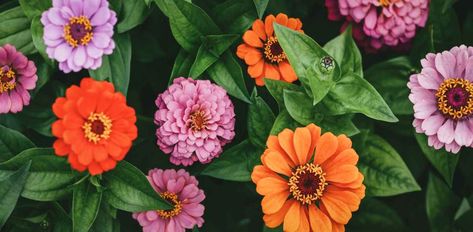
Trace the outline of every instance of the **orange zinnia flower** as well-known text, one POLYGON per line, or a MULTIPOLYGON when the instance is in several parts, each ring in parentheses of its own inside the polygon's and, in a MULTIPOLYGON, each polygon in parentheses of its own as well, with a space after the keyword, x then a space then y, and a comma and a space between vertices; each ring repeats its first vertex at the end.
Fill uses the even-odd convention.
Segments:
POLYGON ((55 152, 58 156, 68 156, 68 161, 74 170, 83 171, 88 170, 91 175, 97 175, 114 168, 117 162, 122 160, 131 147, 133 141, 137 136, 136 117, 134 109, 126 105, 126 98, 120 93, 116 92, 112 84, 104 81, 96 81, 90 78, 83 78, 79 86, 74 85, 66 90, 66 97, 57 98, 52 107, 54 114, 59 118, 52 126, 52 134, 58 138, 53 145, 55 152))
POLYGON ((261 204, 264 215, 263 220, 268 227, 274 228, 283 223, 284 232, 321 232, 344 231, 344 226, 350 220, 353 211, 357 211, 361 200, 365 195, 365 187, 362 183, 364 178, 356 166, 359 157, 351 147, 351 140, 344 135, 336 137, 331 133, 326 133, 321 136, 321 129, 313 124, 306 127, 297 128, 294 132, 286 128, 277 136, 270 136, 267 141, 267 148, 261 158, 263 164, 255 167, 251 176, 258 193, 264 196, 261 204))
POLYGON ((300 32, 302 32, 302 22, 296 18, 288 18, 288 16, 280 12, 275 18, 273 15, 266 16, 264 23, 261 19, 258 19, 253 23, 252 28, 244 33, 243 38, 244 43, 238 46, 237 51, 237 56, 243 60, 248 66, 248 74, 255 79, 257 85, 263 86, 264 82, 263 78, 266 78, 285 81, 291 83, 298 79, 293 69, 287 59, 286 55, 278 42, 278 38, 274 35, 273 24, 274 22, 300 32))

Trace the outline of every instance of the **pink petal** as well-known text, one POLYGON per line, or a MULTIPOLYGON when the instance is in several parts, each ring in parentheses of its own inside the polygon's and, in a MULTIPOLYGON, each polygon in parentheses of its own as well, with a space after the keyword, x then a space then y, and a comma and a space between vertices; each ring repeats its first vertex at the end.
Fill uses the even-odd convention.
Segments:
POLYGON ((452 143, 455 137, 455 132, 453 126, 453 121, 449 119, 439 128, 437 135, 438 138, 440 142, 442 142, 446 144, 452 143))
POLYGON ((440 54, 437 55, 435 59, 435 63, 437 70, 444 78, 444 79, 455 78, 454 71, 456 63, 456 60, 454 55, 447 51, 445 51, 440 54))
POLYGON ((473 135, 468 126, 468 122, 464 121, 459 121, 457 124, 455 131, 455 140, 458 145, 463 146, 469 146, 472 144, 473 140, 473 135))
POLYGON ((444 118, 446 117, 441 114, 434 114, 436 115, 432 115, 424 120, 422 123, 422 128, 428 136, 437 134, 438 130, 443 124, 446 119, 444 118))

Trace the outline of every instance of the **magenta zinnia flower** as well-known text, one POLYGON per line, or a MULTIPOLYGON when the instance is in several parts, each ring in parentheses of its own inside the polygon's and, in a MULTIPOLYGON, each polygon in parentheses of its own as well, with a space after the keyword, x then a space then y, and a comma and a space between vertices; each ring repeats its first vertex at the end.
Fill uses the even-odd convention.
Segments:
POLYGON ((415 35, 417 28, 425 26, 428 16, 428 10, 429 0, 326 0, 325 4, 328 8, 330 20, 341 20, 345 18, 346 23, 352 23, 360 25, 353 28, 360 28, 368 38, 355 34, 354 36, 357 41, 362 43, 361 45, 366 47, 368 51, 379 50, 385 45, 392 47, 403 47, 410 42, 415 35), (366 45, 361 42, 370 41, 366 45))
POLYGON ((0 114, 9 112, 16 113, 22 111, 23 107, 30 104, 30 95, 28 91, 35 88, 38 77, 36 74, 37 69, 34 62, 28 60, 27 57, 20 52, 16 50, 16 48, 8 44, 0 48, 0 114))
POLYGON ((113 28, 117 21, 116 13, 109 8, 108 0, 53 0, 53 7, 43 13, 41 21, 44 26, 44 41, 47 47, 46 51, 49 57, 59 62, 59 67, 63 72, 68 73, 72 71, 77 72, 84 68, 87 69, 96 69, 102 65, 102 56, 112 54, 115 44, 112 38, 114 33, 113 28))
POLYGON ((153 210, 144 212, 134 213, 133 218, 137 220, 142 227, 144 232, 185 232, 186 229, 191 229, 196 226, 201 227, 204 222, 203 216, 205 208, 201 203, 205 198, 204 192, 198 186, 198 182, 195 177, 191 175, 183 169, 176 171, 172 169, 165 170, 157 169, 151 169, 148 174, 148 179, 155 191, 164 199, 173 204, 173 209, 167 210, 153 210))
POLYGON ((422 68, 421 73, 417 74, 411 75, 408 86, 411 90, 409 97, 410 101, 414 104, 415 118, 413 124, 418 133, 425 133, 428 137, 428 144, 436 149, 444 148, 450 152, 457 153, 462 146, 473 147, 473 47, 463 46, 453 48, 449 51, 445 51, 437 54, 428 54, 425 59, 421 60, 422 68))
POLYGON ((174 80, 173 84, 163 93, 158 96, 156 103, 158 109, 155 115, 155 122, 158 126, 156 134, 158 139, 157 143, 162 151, 168 154, 171 154, 170 161, 177 165, 182 164, 186 166, 193 164, 196 160, 202 163, 208 163, 214 158, 219 156, 222 151, 222 147, 233 139, 235 134, 234 129, 235 120, 234 107, 226 91, 222 88, 206 80, 198 80, 188 79, 180 77, 174 80))

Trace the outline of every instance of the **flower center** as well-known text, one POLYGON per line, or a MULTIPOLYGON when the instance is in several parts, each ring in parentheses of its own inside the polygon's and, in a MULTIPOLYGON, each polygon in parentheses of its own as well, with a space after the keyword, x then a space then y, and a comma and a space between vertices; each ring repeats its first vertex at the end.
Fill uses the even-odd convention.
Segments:
POLYGON ((386 7, 390 5, 391 4, 391 0, 379 0, 379 3, 384 7, 386 7))
POLYGON ((209 120, 207 115, 206 115, 205 111, 201 110, 196 110, 198 111, 194 111, 190 116, 189 121, 190 128, 194 131, 200 131, 205 128, 206 128, 208 120, 209 120))
POLYGON ((16 86, 15 72, 11 68, 7 66, 2 66, 4 67, 0 68, 0 93, 7 92, 13 90, 16 86))
POLYGON ((276 37, 271 37, 265 42, 264 46, 264 50, 265 58, 268 62, 275 63, 279 63, 287 59, 286 55, 283 50, 278 41, 276 37))
POLYGON ((158 194, 164 199, 171 202, 173 204, 174 208, 169 210, 157 210, 158 215, 162 218, 164 219, 168 219, 178 215, 181 213, 182 209, 182 205, 181 201, 178 200, 178 196, 174 193, 166 192, 158 194))
POLYGON ((112 125, 112 120, 107 116, 103 113, 91 113, 87 120, 83 125, 82 127, 84 131, 85 137, 88 141, 97 144, 100 140, 109 138, 112 131, 111 129, 112 125))
POLYGON ((64 27, 64 37, 67 43, 73 47, 77 47, 79 44, 84 46, 88 44, 92 39, 93 37, 92 26, 90 20, 85 16, 80 16, 78 17, 72 17, 69 19, 69 23, 64 27))
POLYGON ((445 115, 455 120, 459 120, 469 116, 473 113, 473 84, 465 79, 456 79, 452 78, 444 81, 439 88, 436 93, 438 109, 445 115))
POLYGON ((299 166, 295 170, 289 180, 288 184, 290 188, 293 198, 303 203, 309 205, 314 203, 323 196, 323 192, 328 184, 325 179, 325 174, 320 166, 312 163, 307 163, 307 164, 299 166))

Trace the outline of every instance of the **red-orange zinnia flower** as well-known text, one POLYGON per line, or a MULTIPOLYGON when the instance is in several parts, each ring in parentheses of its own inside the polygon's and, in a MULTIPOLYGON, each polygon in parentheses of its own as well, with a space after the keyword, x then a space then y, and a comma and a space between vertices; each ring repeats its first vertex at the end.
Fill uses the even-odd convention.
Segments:
POLYGON ((266 78, 285 81, 291 83, 298 79, 293 69, 289 63, 285 54, 279 43, 277 38, 274 34, 273 23, 275 22, 297 31, 302 32, 302 22, 296 18, 288 18, 288 16, 280 12, 276 17, 272 15, 267 16, 264 22, 260 19, 258 19, 253 23, 252 28, 244 33, 243 38, 244 43, 238 46, 237 51, 237 56, 243 60, 248 66, 248 73, 250 77, 254 78, 257 85, 262 86, 264 85, 264 78, 266 78))
POLYGON ((358 210, 361 199, 365 197, 365 187, 362 183, 364 178, 356 166, 359 157, 351 147, 351 140, 344 135, 336 136, 331 133, 325 133, 321 136, 321 129, 312 123, 306 127, 298 128, 294 131, 286 129, 277 136, 270 136, 267 141, 267 148, 261 158, 263 164, 255 167, 251 176, 258 193, 264 196, 261 204, 264 215, 264 222, 269 228, 274 228, 283 223, 284 232, 321 232, 344 231, 344 225, 348 223, 354 211, 358 210))
POLYGON ((126 105, 126 99, 123 94, 116 92, 112 84, 105 81, 96 81, 90 78, 83 78, 79 86, 73 85, 66 90, 66 96, 58 98, 52 106, 54 114, 59 118, 52 126, 52 134, 58 138, 53 145, 55 152, 58 156, 68 156, 68 161, 74 170, 83 171, 88 170, 91 175, 97 175, 114 168, 117 162, 122 160, 130 149, 132 142, 137 136, 136 117, 134 109, 126 105))

